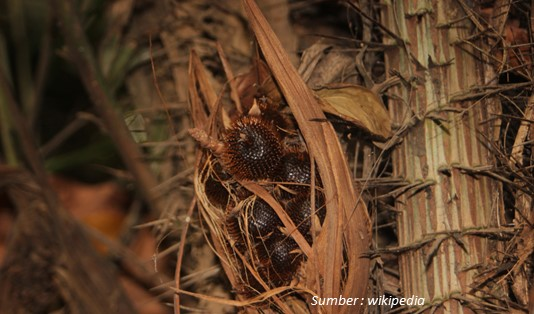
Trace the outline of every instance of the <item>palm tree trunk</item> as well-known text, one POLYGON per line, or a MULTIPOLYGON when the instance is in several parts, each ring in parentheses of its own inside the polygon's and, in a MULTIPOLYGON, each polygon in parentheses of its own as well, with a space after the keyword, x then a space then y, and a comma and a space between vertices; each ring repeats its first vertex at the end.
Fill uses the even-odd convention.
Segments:
POLYGON ((489 98, 475 97, 474 92, 466 92, 471 88, 495 83, 491 68, 483 61, 489 57, 482 53, 481 46, 472 45, 468 40, 473 33, 480 31, 474 17, 470 18, 472 11, 459 1, 398 1, 386 1, 383 16, 384 25, 393 33, 387 41, 397 46, 386 52, 386 66, 400 75, 403 83, 389 92, 389 110, 403 140, 393 154, 394 176, 403 178, 413 186, 397 198, 396 207, 400 213, 397 218, 399 247, 415 247, 399 257, 402 292, 407 297, 414 295, 425 298, 427 304, 432 304, 443 312, 460 313, 480 308, 479 295, 471 288, 480 265, 486 263, 495 243, 486 238, 474 235, 474 230, 485 230, 497 224, 501 196, 498 183, 486 177, 487 166, 493 164, 493 157, 488 148, 497 130, 488 118, 497 110, 498 104, 489 98))

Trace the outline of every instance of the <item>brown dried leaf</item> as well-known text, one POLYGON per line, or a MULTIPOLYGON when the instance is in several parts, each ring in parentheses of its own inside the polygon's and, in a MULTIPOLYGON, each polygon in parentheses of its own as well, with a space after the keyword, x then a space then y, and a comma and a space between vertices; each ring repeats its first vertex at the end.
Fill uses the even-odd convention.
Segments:
POLYGON ((230 86, 230 95, 232 100, 235 104, 237 110, 240 115, 243 111, 241 103, 239 96, 236 82, 235 77, 229 62, 220 43, 217 41, 217 49, 219 57, 223 66, 224 71, 227 79, 230 86))
POLYGON ((317 90, 316 93, 322 101, 320 103, 322 108, 325 112, 333 114, 353 124, 369 133, 373 136, 383 140, 387 139, 391 133, 391 120, 388 112, 377 95, 370 90, 361 86, 349 84, 333 84, 317 90))
MULTIPOLYGON (((201 129, 207 126, 213 127, 214 123, 208 123, 208 114, 211 119, 216 119, 220 117, 220 120, 223 125, 228 126, 230 120, 226 111, 221 106, 220 98, 218 97, 207 70, 206 69, 200 58, 193 49, 190 54, 190 65, 188 74, 190 79, 188 87, 189 91, 192 117, 195 127, 201 129), (220 115, 216 115, 219 110, 220 115)), ((207 130, 210 135, 214 134, 215 129, 207 130)))
POLYGON ((192 117, 194 126, 197 128, 205 128, 208 121, 208 115, 206 112, 207 108, 203 102, 203 97, 199 94, 202 93, 204 97, 210 103, 207 107, 211 107, 211 103, 215 101, 216 97, 213 90, 205 87, 209 82, 206 77, 205 71, 200 59, 193 49, 190 54, 189 67, 188 73, 189 77, 189 87, 188 85, 189 92, 190 106, 191 106, 190 110, 192 117), (200 93, 197 87, 197 83, 200 87, 200 93))

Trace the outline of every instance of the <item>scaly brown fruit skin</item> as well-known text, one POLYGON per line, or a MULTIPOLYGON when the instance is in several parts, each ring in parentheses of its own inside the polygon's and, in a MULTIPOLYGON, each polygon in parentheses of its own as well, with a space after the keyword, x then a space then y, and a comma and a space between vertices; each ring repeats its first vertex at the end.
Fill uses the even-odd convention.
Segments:
POLYGON ((326 215, 326 210, 324 202, 324 197, 321 191, 316 191, 315 200, 315 206, 312 211, 310 195, 309 193, 302 193, 297 195, 288 202, 286 206, 286 211, 302 235, 303 235, 310 245, 312 244, 311 226, 313 215, 317 215, 321 224, 323 223, 326 215))
POLYGON ((248 220, 248 230, 250 234, 256 238, 260 238, 267 237, 271 233, 275 231, 278 227, 282 225, 281 221, 276 213, 273 208, 261 199, 257 198, 254 204, 248 213, 246 217, 248 220))
POLYGON ((237 179, 242 180, 259 180, 273 178, 276 171, 280 164, 283 153, 283 149, 279 135, 272 123, 256 116, 245 116, 235 121, 232 125, 225 133, 223 140, 225 148, 221 156, 221 160, 225 169, 237 179))
POLYGON ((261 239, 265 239, 283 225, 273 208, 260 198, 257 198, 251 206, 247 209, 242 208, 240 211, 229 215, 226 221, 227 229, 230 235, 236 242, 240 241, 244 242, 244 236, 247 230, 250 238, 254 243, 258 243, 261 239))
MULTIPOLYGON (((295 194, 306 193, 310 193, 311 180, 310 158, 306 153, 295 151, 290 151, 283 156, 277 173, 276 180, 288 188, 295 192, 295 194)), ((319 176, 317 175, 316 185, 318 188, 321 184, 319 176)), ((286 199, 294 196, 286 193, 281 196, 286 199)))
POLYGON ((273 286, 280 286, 289 283, 303 259, 303 254, 301 253, 297 243, 289 236, 284 235, 280 231, 276 231, 266 240, 256 246, 260 268, 259 266, 260 276, 267 281, 273 286))

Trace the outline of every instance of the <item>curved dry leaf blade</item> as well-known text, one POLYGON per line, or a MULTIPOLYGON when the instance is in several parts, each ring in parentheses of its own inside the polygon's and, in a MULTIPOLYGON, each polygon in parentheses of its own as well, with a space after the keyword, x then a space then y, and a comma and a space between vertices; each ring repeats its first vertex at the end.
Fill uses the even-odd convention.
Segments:
MULTIPOLYGON (((323 238, 326 243, 321 244, 321 239, 316 244, 321 256, 329 256, 330 258, 325 260, 321 259, 319 268, 324 281, 324 289, 321 290, 327 295, 338 295, 341 281, 339 270, 342 266, 342 239, 338 207, 340 201, 333 190, 336 185, 335 179, 325 166, 330 163, 329 158, 323 153, 328 151, 327 142, 324 131, 324 124, 308 125, 308 121, 324 119, 324 115, 316 103, 315 99, 300 78, 298 74, 291 64, 280 43, 254 1, 245 1, 245 11, 264 55, 267 63, 278 82, 283 93, 295 117, 312 156, 316 158, 325 187, 326 199, 333 199, 328 205, 327 217, 325 222, 327 233, 323 238), (330 250, 327 255, 327 246, 330 250), (308 104, 308 108, 304 107, 308 104)), ((347 188, 340 188, 341 192, 347 188)))
POLYGON ((195 128, 204 128, 208 121, 208 116, 204 107, 203 101, 201 96, 201 92, 205 98, 211 103, 212 101, 214 105, 217 97, 213 89, 207 88, 209 86, 209 81, 205 72, 204 67, 200 59, 193 49, 190 53, 188 74, 189 78, 189 82, 188 86, 190 103, 190 110, 195 128), (202 87, 200 92, 197 88, 197 84, 202 87))
MULTIPOLYGON (((193 120, 195 127, 202 128, 209 124, 207 116, 209 115, 212 119, 220 118, 224 126, 229 125, 229 120, 228 113, 221 106, 221 101, 222 93, 218 96, 212 83, 211 82, 209 74, 197 53, 193 49, 190 53, 189 63, 189 85, 188 87, 193 120), (213 115, 218 113, 218 116, 213 115)), ((210 127, 214 126, 211 123, 210 127)), ((214 131, 213 127, 211 131, 214 131)))
POLYGON ((235 104, 237 112, 241 114, 243 111, 240 99, 238 93, 237 84, 232 69, 228 60, 220 43, 217 41, 217 48, 218 54, 224 69, 225 74, 230 86, 230 95, 232 100, 235 104))
POLYGON ((193 50, 191 51, 190 60, 192 69, 195 73, 195 77, 198 83, 200 91, 205 98, 210 111, 216 110, 217 98, 217 94, 212 85, 207 71, 205 67, 197 53, 193 50))
POLYGON ((375 137, 385 140, 391 135, 391 120, 388 112, 377 95, 370 90, 362 86, 345 84, 330 85, 315 91, 322 101, 320 102, 324 111, 337 116, 347 121, 352 123, 370 133, 375 137))
MULTIPOLYGON (((369 249, 369 220, 364 204, 356 201, 356 196, 346 161, 336 135, 331 125, 327 123, 314 123, 310 121, 324 120, 325 116, 312 92, 298 74, 266 20, 253 0, 243 0, 244 7, 252 29, 255 34, 266 61, 279 85, 282 92, 293 113, 309 149, 311 157, 316 160, 324 184, 327 203, 327 215, 323 230, 316 244, 319 254, 311 257, 318 263, 320 275, 323 277, 324 287, 315 290, 322 291, 325 296, 338 296, 342 285, 340 269, 343 265, 343 235, 347 244, 346 248, 348 257, 348 271, 347 282, 343 294, 359 297, 364 297, 366 293, 366 281, 362 283, 358 278, 366 278, 369 270, 369 261, 359 257, 369 249)), ((335 308, 331 307, 326 310, 333 313, 335 308)), ((350 311, 345 306, 342 311, 350 311)), ((359 310, 352 307, 350 310, 359 310)))
POLYGON ((202 128, 206 125, 208 121, 208 117, 205 110, 202 104, 202 100, 200 96, 196 87, 197 81, 196 70, 198 57, 193 50, 189 56, 189 87, 188 85, 189 93, 189 101, 191 116, 193 120, 193 125, 198 128, 202 128))

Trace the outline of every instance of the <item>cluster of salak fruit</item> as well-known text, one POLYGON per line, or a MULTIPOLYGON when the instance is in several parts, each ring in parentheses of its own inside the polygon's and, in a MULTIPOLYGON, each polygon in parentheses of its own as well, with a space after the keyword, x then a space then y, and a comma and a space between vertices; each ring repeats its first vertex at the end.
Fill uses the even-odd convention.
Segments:
POLYGON ((227 247, 237 256, 237 251, 241 256, 240 268, 241 278, 241 287, 237 287, 239 293, 251 296, 265 291, 266 286, 272 288, 289 284, 295 277, 298 269, 305 256, 275 211, 268 203, 243 187, 240 182, 253 181, 264 187, 279 203, 308 243, 312 245, 314 234, 319 228, 325 217, 325 205, 319 175, 312 184, 310 158, 294 127, 294 123, 275 106, 255 103, 251 110, 246 114, 236 117, 222 135, 220 140, 204 139, 198 134, 191 133, 204 147, 209 148, 215 157, 210 165, 211 170, 204 183, 204 193, 212 204, 224 212, 224 227, 228 235, 227 247), (260 276, 263 284, 252 273, 250 267, 260 276), (312 202, 311 186, 314 186, 314 201, 312 202))

